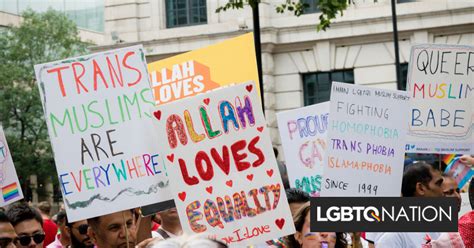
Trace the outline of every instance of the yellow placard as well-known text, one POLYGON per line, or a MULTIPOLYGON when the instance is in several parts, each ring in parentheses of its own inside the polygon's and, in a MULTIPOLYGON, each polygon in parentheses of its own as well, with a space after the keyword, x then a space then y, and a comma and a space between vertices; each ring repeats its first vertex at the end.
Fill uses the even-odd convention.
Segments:
POLYGON ((211 46, 181 54, 176 56, 148 64, 148 69, 156 105, 167 103, 183 98, 189 97, 221 87, 252 80, 258 83, 258 72, 253 37, 253 33, 249 33, 244 35, 233 38, 211 46))

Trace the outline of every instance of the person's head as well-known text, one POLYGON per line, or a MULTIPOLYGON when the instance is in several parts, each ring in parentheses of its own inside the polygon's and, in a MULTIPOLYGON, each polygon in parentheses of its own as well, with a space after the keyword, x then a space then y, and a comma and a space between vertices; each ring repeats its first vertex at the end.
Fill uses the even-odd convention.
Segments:
POLYGON ((443 179, 442 188, 444 196, 449 197, 455 197, 458 203, 458 212, 461 208, 461 205, 462 201, 460 193, 460 190, 456 181, 450 174, 443 174, 443 179))
POLYGON ((88 234, 88 226, 87 220, 79 220, 81 221, 71 222, 72 223, 67 222, 67 227, 66 231, 70 238, 71 242, 71 247, 74 248, 90 248, 94 247, 94 245, 91 239, 88 234))
POLYGON ((295 188, 290 188, 286 190, 286 193, 288 201, 292 215, 296 213, 298 209, 310 200, 310 198, 309 194, 299 189, 295 188))
POLYGON ((51 211, 51 205, 50 203, 46 201, 43 201, 39 203, 37 207, 42 214, 49 216, 51 211))
POLYGON ((14 248, 15 246, 14 242, 17 236, 13 227, 9 219, 6 214, 2 211, 0 211, 0 247, 10 248, 14 248))
POLYGON ((347 242, 345 239, 345 233, 325 232, 310 232, 310 204, 311 203, 307 202, 299 209, 293 217, 296 230, 295 234, 289 236, 289 246, 297 248, 320 248, 324 246, 330 248, 343 248, 347 247, 347 242))
POLYGON ((161 220, 161 225, 166 226, 164 227, 171 225, 175 226, 176 225, 180 225, 180 222, 179 217, 177 211, 175 207, 168 209, 158 212, 157 214, 161 220))
POLYGON ((43 248, 43 243, 45 236, 42 226, 43 222, 42 218, 39 212, 25 203, 18 203, 13 205, 8 209, 6 213, 10 221, 13 226, 18 237, 16 243, 17 247, 39 248, 43 248))
POLYGON ((62 237, 69 239, 69 234, 67 231, 67 219, 66 212, 64 211, 59 211, 57 214, 56 221, 57 225, 62 237))
POLYGON ((87 220, 89 226, 88 231, 89 236, 96 245, 101 248, 106 248, 127 247, 128 244, 131 247, 135 247, 136 239, 136 227, 135 225, 132 211, 128 210, 123 211, 114 213, 93 218, 87 220))
POLYGON ((440 172, 434 169, 432 166, 425 162, 421 161, 422 162, 416 162, 408 166, 405 171, 403 176, 402 185, 402 195, 405 197, 411 197, 415 196, 422 197, 443 197, 443 191, 441 186, 443 182, 443 178, 440 172))

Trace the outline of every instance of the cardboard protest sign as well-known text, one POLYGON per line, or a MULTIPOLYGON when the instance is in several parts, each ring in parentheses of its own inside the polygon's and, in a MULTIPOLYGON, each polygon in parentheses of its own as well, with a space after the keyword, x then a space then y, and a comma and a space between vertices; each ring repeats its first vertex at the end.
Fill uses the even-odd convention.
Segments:
POLYGON ((323 160, 327 147, 326 143, 329 111, 329 102, 317 104, 297 109, 277 113, 278 125, 284 153, 288 175, 291 187, 298 188, 308 193, 312 196, 318 196, 321 188, 322 175, 323 171, 323 160))
POLYGON ((269 132, 266 127, 255 83, 245 83, 156 107, 154 114, 157 133, 167 135, 160 140, 160 146, 166 150, 166 161, 170 180, 173 184, 172 190, 183 230, 189 234, 206 233, 229 244, 241 247, 250 244, 256 244, 293 233, 294 227, 288 204, 272 148, 269 132))
POLYGON ((5 135, 2 126, 0 126, 0 188, 1 192, 0 203, 0 207, 10 204, 23 198, 23 196, 21 188, 12 159, 11 152, 8 147, 5 135))
POLYGON ((407 82, 407 88, 410 92, 411 102, 409 125, 407 140, 406 151, 413 153, 433 153, 450 154, 455 153, 474 154, 474 139, 473 135, 474 119, 474 96, 472 92, 474 88, 474 46, 448 45, 439 45, 430 44, 412 46, 407 82))
POLYGON ((171 195, 167 192, 169 183, 167 179, 162 157, 154 135, 150 130, 152 126, 152 115, 148 112, 154 103, 148 80, 145 57, 141 46, 126 48, 48 63, 35 66, 36 74, 55 159, 60 184, 69 221, 74 221, 150 204, 170 199, 171 195))
POLYGON ((148 67, 156 105, 167 103, 183 98, 206 92, 224 86, 232 85, 238 82, 253 81, 258 82, 258 75, 253 37, 253 33, 249 33, 238 37, 224 41, 220 43, 155 62, 149 64, 148 67))
POLYGON ((402 124, 408 119, 408 114, 405 110, 409 108, 409 97, 407 92, 372 88, 362 86, 333 82, 330 101, 330 115, 328 127, 328 149, 321 192, 321 196, 400 196, 404 159, 404 148, 406 133, 406 126, 402 124))

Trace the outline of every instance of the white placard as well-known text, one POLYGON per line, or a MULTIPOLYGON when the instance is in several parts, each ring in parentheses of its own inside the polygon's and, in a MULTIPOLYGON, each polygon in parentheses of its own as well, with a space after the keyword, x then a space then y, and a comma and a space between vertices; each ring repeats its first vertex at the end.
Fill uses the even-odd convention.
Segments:
POLYGON ((301 189, 312 196, 319 196, 321 187, 323 168, 323 160, 326 154, 327 146, 326 142, 329 113, 329 102, 326 102, 297 109, 277 113, 278 125, 285 158, 289 181, 291 187, 301 189))
POLYGON ((474 88, 474 46, 425 44, 413 46, 411 52, 407 82, 407 88, 410 93, 411 103, 406 151, 411 153, 474 154, 474 139, 473 135, 474 119, 474 96, 472 92, 474 88))
POLYGON ((155 105, 149 84, 144 52, 142 46, 135 46, 35 66, 36 75, 43 105, 61 188, 69 221, 75 221, 142 206, 170 199, 168 188, 169 182, 166 176, 162 157, 154 135, 151 130, 153 126, 149 109, 155 105))
POLYGON ((4 132, 2 127, 0 124, 0 188, 1 192, 0 203, 0 207, 10 204, 23 198, 23 194, 16 172, 14 165, 12 160, 11 151, 8 146, 4 132))
POLYGON ((321 196, 400 196, 403 168, 406 125, 408 117, 409 99, 407 92, 372 88, 349 84, 333 82, 332 86, 328 130, 328 148, 324 171, 321 196))
POLYGON ((241 247, 245 245, 256 244, 294 233, 294 226, 286 196, 272 148, 269 132, 266 126, 256 86, 253 82, 236 85, 156 107, 154 113, 157 133, 161 135, 160 144, 166 151, 166 163, 169 170, 169 177, 173 184, 174 197, 183 230, 187 234, 206 233, 233 246, 241 247))

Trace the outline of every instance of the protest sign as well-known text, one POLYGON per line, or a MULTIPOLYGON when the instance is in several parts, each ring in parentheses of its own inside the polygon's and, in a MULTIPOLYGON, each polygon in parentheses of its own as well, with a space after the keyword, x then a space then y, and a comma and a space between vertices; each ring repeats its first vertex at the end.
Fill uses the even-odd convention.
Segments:
POLYGON ((429 44, 427 45, 417 45, 412 47, 411 51, 407 83, 411 98, 410 103, 411 105, 407 138, 406 151, 412 153, 433 153, 450 154, 455 153, 470 154, 474 153, 474 140, 473 136, 474 118, 474 97, 472 93, 474 86, 474 46, 440 45, 429 44))
POLYGON ((318 196, 320 191, 323 171, 323 160, 327 147, 326 141, 329 111, 329 102, 326 102, 293 110, 281 112, 277 114, 278 125, 285 158, 288 175, 291 187, 301 189, 313 196, 318 196))
POLYGON ((173 184, 172 190, 183 230, 188 234, 206 233, 229 244, 240 246, 259 243, 293 233, 294 227, 286 196, 272 148, 269 131, 266 127, 255 83, 244 83, 156 107, 155 115, 156 132, 168 136, 160 139, 160 145, 166 152, 166 160, 169 177, 173 184))
POLYGON ((18 179, 11 155, 2 126, 0 126, 0 188, 1 192, 0 203, 0 207, 10 204, 23 198, 21 187, 18 179))
POLYGON ((404 157, 404 148, 406 132, 406 122, 408 118, 408 114, 405 110, 409 108, 409 97, 407 92, 372 88, 361 86, 334 82, 332 85, 330 107, 330 116, 328 126, 328 145, 327 158, 325 162, 324 174, 321 192, 321 196, 400 196, 404 157))
POLYGON ((474 175, 474 169, 460 162, 460 157, 456 157, 449 163, 444 172, 452 176, 455 180, 458 185, 458 189, 462 189, 466 184, 474 175))
POLYGON ((200 93, 204 93, 217 88, 251 80, 258 83, 258 75, 253 37, 253 33, 249 33, 238 37, 224 41, 220 43, 155 62, 149 64, 148 67, 156 105, 167 103, 183 98, 193 96, 200 93))
POLYGON ((169 184, 156 138, 150 130, 152 126, 152 115, 148 112, 154 103, 147 75, 145 56, 141 46, 119 49, 35 66, 36 74, 55 159, 60 184, 69 221, 76 221, 171 199, 171 195, 166 191, 169 184))

